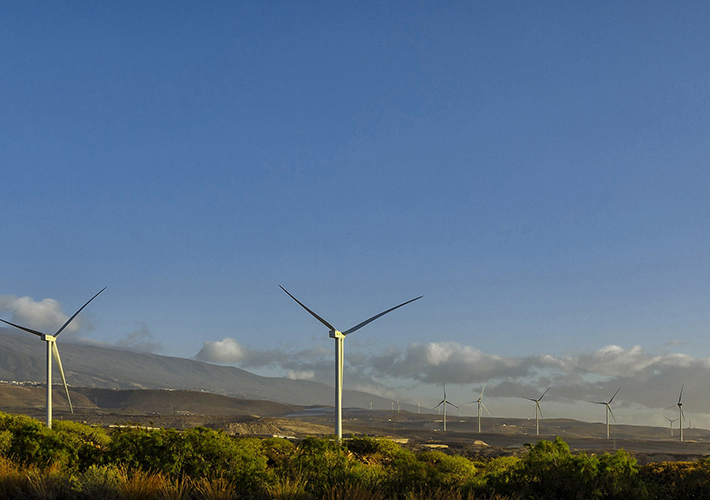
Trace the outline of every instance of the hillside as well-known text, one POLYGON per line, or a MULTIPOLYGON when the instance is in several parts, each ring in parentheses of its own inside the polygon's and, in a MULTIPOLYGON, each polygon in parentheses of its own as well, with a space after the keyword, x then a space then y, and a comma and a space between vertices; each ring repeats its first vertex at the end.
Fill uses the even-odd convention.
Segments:
MULTIPOLYGON (((333 405, 333 387, 317 382, 274 377, 263 377, 232 366, 221 366, 188 359, 149 354, 144 354, 99 347, 67 343, 60 343, 60 350, 67 381, 69 386, 112 389, 166 389, 200 391, 244 399, 267 400, 290 405, 333 405)), ((40 382, 45 381, 45 345, 35 337, 30 335, 18 335, 5 328, 0 328, 0 380, 40 382)), ((342 395, 345 407, 369 408, 371 401, 374 408, 389 409, 391 405, 390 400, 362 392, 345 390, 342 395)), ((58 371, 55 366, 56 383, 60 381, 58 371)))

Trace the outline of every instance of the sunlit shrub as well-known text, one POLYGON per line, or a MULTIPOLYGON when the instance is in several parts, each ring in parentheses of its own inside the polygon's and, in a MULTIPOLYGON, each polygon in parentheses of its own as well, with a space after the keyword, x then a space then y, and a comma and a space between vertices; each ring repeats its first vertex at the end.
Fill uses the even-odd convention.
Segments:
POLYGON ((72 422, 54 421, 54 429, 48 429, 41 421, 20 415, 0 414, 0 454, 14 459, 26 464, 30 464, 45 468, 51 464, 59 464, 65 469, 84 469, 94 464, 101 462, 103 453, 102 449, 110 440, 103 430, 72 422))
POLYGON ((698 499, 710 499, 710 462, 706 459, 702 459, 695 462, 670 462, 652 463, 641 467, 640 476, 654 498, 661 498, 670 500, 691 498, 698 499))
POLYGON ((638 467, 634 458, 621 450, 612 455, 591 456, 584 454, 573 455, 570 451, 568 445, 558 437, 555 442, 541 441, 530 447, 529 452, 511 467, 486 477, 486 482, 490 491, 533 499, 647 499, 647 493, 638 475, 638 467))

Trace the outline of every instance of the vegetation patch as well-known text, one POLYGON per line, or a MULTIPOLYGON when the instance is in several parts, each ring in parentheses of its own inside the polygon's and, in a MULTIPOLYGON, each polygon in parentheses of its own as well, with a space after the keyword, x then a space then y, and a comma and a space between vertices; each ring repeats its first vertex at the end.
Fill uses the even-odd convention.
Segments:
POLYGON ((183 431, 126 427, 108 434, 102 429, 70 422, 56 422, 52 430, 33 418, 0 412, 0 499, 209 499, 403 499, 465 500, 476 499, 677 499, 710 498, 710 460, 704 459, 695 462, 655 463, 640 467, 632 456, 622 450, 612 454, 573 454, 562 439, 534 443, 519 457, 473 459, 437 450, 410 450, 384 438, 354 437, 339 443, 331 438, 308 438, 295 442, 278 438, 233 437, 221 431, 199 427, 183 431))

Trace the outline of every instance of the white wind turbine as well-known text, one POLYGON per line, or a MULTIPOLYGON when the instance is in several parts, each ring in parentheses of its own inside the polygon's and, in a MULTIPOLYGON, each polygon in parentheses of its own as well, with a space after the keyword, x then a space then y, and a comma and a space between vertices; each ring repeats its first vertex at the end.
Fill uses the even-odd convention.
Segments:
POLYGON ((376 315, 343 332, 339 331, 334 327, 298 300, 283 287, 279 285, 282 290, 286 293, 303 308, 329 329, 329 336, 335 340, 335 430, 338 440, 342 440, 342 392, 343 376, 344 354, 344 339, 347 335, 356 331, 384 315, 396 309, 423 297, 421 296, 409 300, 376 315))
POLYGON ((613 400, 620 390, 619 388, 608 402, 591 402, 594 404, 605 405, 606 409, 606 436, 608 440, 610 437, 610 428, 609 415, 611 415, 615 423, 616 419, 610 406, 613 400))
POLYGON ((463 404, 472 404, 477 403, 478 428, 478 433, 481 434, 481 408, 483 407, 488 414, 492 416, 482 401, 482 396, 485 389, 485 383, 484 385, 478 399, 474 401, 467 403, 463 404))
POLYGON ((542 416, 542 410, 541 412, 540 402, 546 394, 550 389, 550 387, 548 387, 548 389, 537 399, 526 397, 523 398, 534 402, 535 402, 536 406, 536 435, 539 436, 539 416, 542 416))
POLYGON ((46 383, 47 387, 46 394, 46 424, 48 428, 52 428, 52 356, 56 360, 62 380, 71 412, 73 413, 73 406, 72 406, 67 385, 56 342, 56 338, 89 303, 101 293, 105 290, 105 287, 95 295, 88 301, 61 326, 54 335, 50 335, 28 328, 0 319, 2 322, 27 332, 38 336, 47 343, 46 358, 46 365, 47 369, 46 378, 46 383))
POLYGON ((673 433, 673 423, 678 420, 678 418, 674 419, 672 419, 664 415, 664 418, 669 421, 670 431, 671 438, 674 434, 673 433))
POLYGON ((681 443, 683 440, 683 429, 684 415, 682 407, 682 400, 681 402, 684 385, 683 383, 680 393, 679 398, 679 399, 676 405, 678 407, 679 411, 679 420, 680 438, 681 443))
POLYGON ((460 409, 460 407, 448 401, 446 397, 446 392, 445 383, 444 385, 444 389, 443 398, 441 402, 431 409, 434 410, 440 406, 442 406, 443 414, 443 432, 446 432, 446 406, 447 404, 456 408, 460 409))

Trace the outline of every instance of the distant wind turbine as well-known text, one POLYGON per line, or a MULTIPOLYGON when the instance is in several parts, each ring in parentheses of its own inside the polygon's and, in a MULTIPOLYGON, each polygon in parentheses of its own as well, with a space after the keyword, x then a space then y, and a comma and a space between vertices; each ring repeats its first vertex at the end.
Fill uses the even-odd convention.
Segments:
POLYGON ((278 286, 303 308, 329 329, 329 336, 335 340, 335 430, 338 440, 342 440, 342 390, 343 376, 344 354, 344 339, 347 335, 356 331, 384 315, 423 297, 421 296, 409 300, 376 315, 343 332, 339 331, 334 327, 298 300, 283 287, 280 285, 278 286))
POLYGON ((27 332, 38 336, 47 343, 46 358, 46 383, 47 387, 46 392, 46 427, 52 428, 52 356, 56 360, 62 380, 71 412, 73 413, 73 409, 58 349, 56 343, 56 338, 89 303, 101 293, 105 290, 105 287, 88 301, 72 316, 64 323, 54 335, 50 335, 25 327, 0 319, 2 322, 27 332))
POLYGON ((608 440, 610 437, 610 426, 609 415, 611 415, 616 424, 616 420, 610 405, 613 400, 620 390, 619 388, 608 402, 591 402, 594 404, 605 405, 606 409, 605 416, 606 414, 606 436, 608 440))
POLYGON ((526 397, 523 398, 534 402, 535 402, 536 406, 536 435, 539 436, 539 416, 542 416, 542 410, 541 412, 540 402, 550 389, 550 387, 548 387, 548 389, 537 399, 526 397))
POLYGON ((463 404, 472 404, 477 403, 478 429, 478 433, 481 434, 481 408, 483 407, 488 414, 492 416, 486 407, 482 400, 483 393, 485 389, 485 383, 478 398, 478 399, 474 401, 467 403, 463 404))
POLYGON ((678 407, 679 411, 679 420, 680 438, 681 443, 683 440, 683 429, 684 415, 682 405, 682 396, 684 385, 684 383, 681 388, 681 389, 678 401, 679 402, 675 405, 678 407))
POLYGON ((673 433, 673 423, 678 420, 678 418, 674 419, 670 419, 670 418, 664 415, 664 418, 669 421, 670 431, 671 438, 674 434, 673 433))
POLYGON ((446 395, 446 389, 444 383, 444 389, 443 398, 441 402, 431 409, 434 410, 440 406, 442 406, 443 414, 443 432, 446 432, 446 404, 454 407, 460 409, 460 407, 448 401, 446 395))

